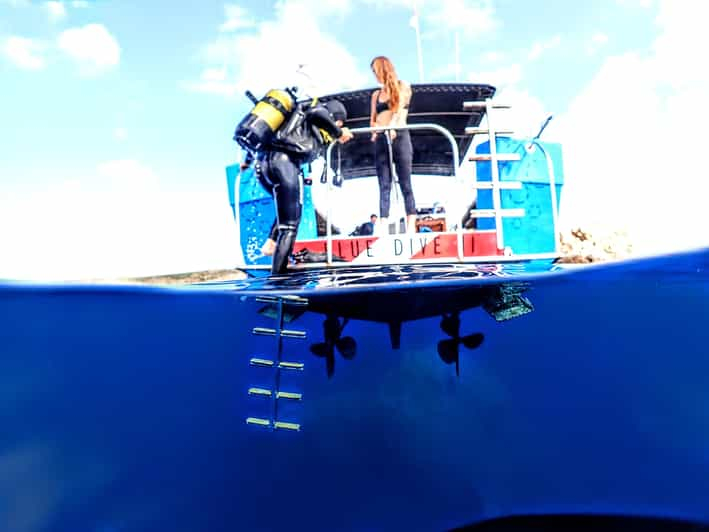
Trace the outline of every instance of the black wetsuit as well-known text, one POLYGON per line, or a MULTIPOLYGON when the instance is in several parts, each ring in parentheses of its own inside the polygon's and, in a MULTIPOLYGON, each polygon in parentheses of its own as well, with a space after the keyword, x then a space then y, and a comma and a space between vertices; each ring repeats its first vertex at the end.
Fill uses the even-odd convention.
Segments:
MULTIPOLYGON (((392 158, 395 166, 400 188, 402 192, 406 214, 411 215, 417 214, 411 181, 413 149, 409 130, 397 130, 395 138, 392 142, 392 158)), ((390 211, 390 199, 392 183, 392 176, 387 139, 384 132, 380 132, 377 136, 375 142, 375 164, 380 192, 380 217, 388 219, 390 211)), ((377 94, 376 109, 377 114, 389 109, 389 102, 380 102, 377 94)))
POLYGON ((288 260, 292 252, 302 212, 302 181, 299 167, 319 157, 330 140, 339 138, 342 132, 327 109, 321 105, 312 106, 308 105, 299 107, 287 122, 281 128, 265 150, 258 154, 257 176, 264 187, 273 194, 276 205, 277 217, 277 239, 271 270, 273 274, 283 273, 287 270, 288 260), (297 113, 303 113, 299 119, 297 113))

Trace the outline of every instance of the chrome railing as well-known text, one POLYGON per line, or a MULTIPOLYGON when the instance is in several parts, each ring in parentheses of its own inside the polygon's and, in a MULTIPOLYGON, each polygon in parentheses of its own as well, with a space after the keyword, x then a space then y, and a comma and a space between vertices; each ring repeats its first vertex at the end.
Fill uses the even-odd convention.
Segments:
POLYGON ((559 256, 560 252, 560 246, 558 226, 557 195, 553 162, 551 157, 538 140, 534 138, 527 144, 525 148, 528 153, 532 152, 535 146, 540 149, 546 160, 548 174, 551 200, 552 218, 552 222, 554 234, 554 253, 559 256))
MULTIPOLYGON (((493 215, 495 222, 497 243, 498 249, 505 250, 502 218, 506 216, 525 216, 525 213, 518 214, 519 209, 502 209, 500 193, 502 189, 518 189, 522 183, 503 183, 500 179, 498 164, 501 160, 520 160, 519 155, 497 153, 496 138, 498 134, 510 134, 506 131, 497 131, 490 123, 490 111, 494 108, 509 108, 509 106, 494 103, 489 99, 482 102, 465 102, 464 108, 480 107, 485 108, 488 119, 488 128, 466 128, 466 133, 484 133, 489 135, 490 143, 490 153, 487 157, 491 164, 491 182, 489 187, 474 186, 474 188, 490 188, 492 193, 493 215)), ((439 132, 449 140, 452 150, 453 176, 457 182, 459 178, 459 150, 455 138, 445 127, 431 123, 400 126, 383 126, 356 128, 350 130, 354 135, 358 134, 394 130, 431 130, 439 132)), ((558 229, 557 193, 552 159, 547 151, 538 140, 538 136, 524 143, 528 155, 536 148, 540 149, 545 158, 548 172, 554 237, 554 255, 558 257, 560 248, 558 229)), ((326 150, 326 174, 327 178, 326 199, 327 206, 326 217, 326 230, 327 264, 332 266, 332 213, 331 194, 333 183, 329 177, 331 172, 332 151, 336 143, 331 143, 326 150)), ((458 261, 463 261, 463 224, 459 222, 456 227, 458 261)), ((515 257, 519 258, 546 257, 546 253, 530 255, 524 254, 515 257)), ((471 161, 482 156, 471 156, 471 161)))
MULTIPOLYGON (((363 133, 367 133, 394 130, 431 130, 439 132, 449 140, 452 149, 453 171, 453 177, 458 181, 459 153, 458 146, 454 137, 446 128, 437 124, 429 123, 423 123, 421 124, 410 124, 402 126, 382 126, 355 128, 349 130, 355 135, 363 133)), ((325 170, 327 178, 326 199, 327 206, 326 219, 326 234, 327 264, 332 265, 332 228, 331 219, 332 211, 331 192, 333 184, 329 176, 331 169, 332 150, 337 143, 331 143, 326 150, 325 170)), ((458 254, 458 259, 462 261, 462 224, 457 224, 458 254)))
MULTIPOLYGON (((502 209, 500 193, 501 189, 518 189, 521 183, 503 183, 500 179, 498 163, 502 161, 522 160, 516 154, 497 154, 497 135, 511 135, 511 131, 497 130, 493 125, 491 117, 494 109, 510 109, 510 105, 496 103, 490 98, 483 101, 472 101, 464 102, 464 109, 484 108, 487 119, 488 127, 466 128, 466 133, 473 134, 482 133, 488 135, 490 150, 489 159, 491 166, 491 184, 494 215, 498 249, 507 250, 504 246, 504 230, 502 220, 505 212, 509 212, 508 216, 516 216, 515 209, 502 209)), ((525 151, 530 155, 537 146, 545 157, 548 172, 552 214, 552 221, 554 236, 554 255, 558 256, 560 252, 560 242, 558 230, 558 224, 557 195, 553 165, 551 158, 538 139, 553 117, 549 116, 545 121, 537 135, 525 143, 525 151)), ((518 258, 524 258, 523 254, 518 258)), ((475 160, 476 156, 470 159, 475 160)))

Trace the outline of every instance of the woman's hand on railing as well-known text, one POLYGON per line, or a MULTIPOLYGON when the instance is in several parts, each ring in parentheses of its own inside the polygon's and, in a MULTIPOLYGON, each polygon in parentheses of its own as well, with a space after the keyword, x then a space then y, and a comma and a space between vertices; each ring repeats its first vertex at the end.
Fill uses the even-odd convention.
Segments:
POLYGON ((382 133, 389 136, 389 137, 392 141, 396 138, 397 134, 397 131, 392 129, 393 130, 389 130, 378 132, 376 131, 372 133, 371 138, 371 142, 375 142, 380 132, 381 133, 382 133))

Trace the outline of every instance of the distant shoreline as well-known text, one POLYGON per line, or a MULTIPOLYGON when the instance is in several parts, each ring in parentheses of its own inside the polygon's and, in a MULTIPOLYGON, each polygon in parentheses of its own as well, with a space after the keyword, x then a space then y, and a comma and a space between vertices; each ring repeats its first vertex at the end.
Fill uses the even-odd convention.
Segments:
POLYGON ((213 281, 224 281, 245 279, 246 274, 240 270, 236 269, 222 269, 218 270, 208 270, 193 272, 155 275, 142 277, 93 280, 89 281, 103 284, 136 284, 159 285, 181 285, 213 281))

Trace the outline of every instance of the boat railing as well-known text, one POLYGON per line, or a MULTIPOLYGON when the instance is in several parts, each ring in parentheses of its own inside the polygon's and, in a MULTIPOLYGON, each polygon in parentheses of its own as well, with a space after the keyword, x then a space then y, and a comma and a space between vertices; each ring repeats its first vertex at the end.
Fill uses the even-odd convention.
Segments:
POLYGON ((540 150, 544 156, 546 161, 549 179, 549 184, 551 200, 552 216, 552 222, 554 233, 554 251, 555 255, 560 255, 560 240, 558 228, 557 196, 553 162, 550 155, 540 142, 535 138, 530 141, 526 147, 527 152, 531 153, 535 148, 540 150))
MULTIPOLYGON (((455 138, 448 129, 438 124, 428 123, 422 123, 418 124, 409 124, 398 126, 374 126, 349 129, 354 135, 366 133, 381 132, 396 130, 431 130, 436 131, 445 136, 451 145, 453 177, 457 180, 459 167, 459 150, 455 138)), ((326 215, 326 236, 327 260, 328 264, 332 264, 332 242, 331 207, 332 203, 331 198, 331 192, 333 185, 332 180, 327 178, 326 197, 327 208, 326 215)), ((331 168, 332 151, 336 143, 331 143, 326 150, 326 171, 328 176, 331 168)), ((458 254, 458 259, 462 261, 462 224, 457 224, 458 254)))
MULTIPOLYGON (((502 209, 501 204, 501 190, 521 189, 522 185, 521 181, 512 181, 504 182, 500 180, 498 162, 521 161, 520 155, 515 153, 497 153, 497 135, 513 135, 513 131, 496 128, 496 123, 492 117, 495 110, 512 108, 507 104, 493 102, 490 97, 482 101, 466 101, 463 105, 464 109, 484 109, 487 123, 487 127, 466 127, 465 132, 470 135, 481 134, 487 135, 489 139, 490 154, 475 154, 469 157, 469 161, 489 161, 491 165, 491 182, 477 182, 473 188, 492 190, 493 210, 489 212, 480 209, 472 216, 483 217, 494 217, 498 249, 506 251, 504 243, 504 230, 501 217, 525 217, 524 209, 502 209)), ((538 148, 545 157, 547 167, 551 200, 552 222, 554 237, 554 255, 558 256, 560 248, 558 229, 557 195, 553 164, 551 157, 547 151, 538 140, 539 136, 552 118, 548 117, 538 134, 525 145, 525 149, 528 154, 538 148)), ((524 255, 517 258, 526 258, 524 255)))
MULTIPOLYGON (((491 168, 490 181, 476 181, 471 187, 476 190, 491 190, 493 209, 470 208, 469 216, 476 218, 495 218, 496 248, 511 259, 512 252, 505 247, 504 234, 502 219, 508 217, 525 217, 526 213, 524 208, 502 208, 501 190, 518 190, 522 188, 521 181, 501 181, 498 163, 512 161, 522 161, 520 153, 497 153, 497 135, 513 135, 512 131, 496 128, 496 124, 492 117, 494 109, 510 109, 509 105, 494 102, 489 98, 483 101, 464 101, 464 109, 484 109, 487 122, 487 127, 467 127, 464 132, 469 135, 482 134, 488 136, 490 153, 476 153, 469 156, 468 160, 474 162, 484 161, 490 162, 491 168)), ((551 200, 552 222, 554 237, 554 250, 552 254, 546 253, 513 255, 518 259, 546 258, 550 255, 558 256, 560 247, 558 230, 557 195, 553 163, 549 153, 538 140, 538 136, 525 143, 525 151, 529 154, 538 148, 545 157, 547 167, 551 200)), ((453 177, 459 180, 459 150, 455 138, 448 129, 438 124, 430 123, 396 126, 381 126, 354 128, 350 130, 355 135, 359 134, 395 130, 430 130, 438 132, 447 138, 451 146, 453 177)), ((331 170, 332 151, 336 143, 331 143, 326 150, 326 173, 327 177, 326 194, 326 240, 327 264, 332 266, 332 196, 333 180, 329 178, 331 170)), ((456 225, 457 250, 458 260, 463 262, 463 223, 459 221, 456 225)), ((488 260, 494 257, 480 257, 488 260)))

